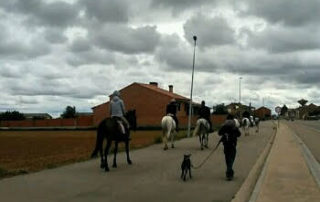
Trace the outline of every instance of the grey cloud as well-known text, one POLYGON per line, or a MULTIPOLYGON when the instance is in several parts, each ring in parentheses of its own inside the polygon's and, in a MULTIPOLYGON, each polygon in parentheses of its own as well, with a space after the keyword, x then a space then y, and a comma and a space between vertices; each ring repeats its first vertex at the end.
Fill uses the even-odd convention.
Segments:
POLYGON ((185 23, 183 27, 186 40, 193 44, 193 40, 192 36, 196 34, 198 38, 197 42, 199 46, 203 48, 217 45, 221 45, 232 44, 235 42, 234 33, 235 32, 224 18, 220 17, 215 17, 213 18, 199 14, 194 16, 185 23))
POLYGON ((310 0, 306 1, 296 0, 262 0, 258 1, 254 0, 247 0, 248 8, 244 13, 253 15, 261 17, 272 23, 282 23, 286 25, 293 26, 299 26, 312 23, 318 23, 320 18, 320 0, 310 0))
POLYGON ((37 24, 46 26, 63 27, 70 26, 76 21, 78 14, 78 9, 76 5, 60 1, 48 3, 40 0, 15 0, 0 4, 4 8, 9 12, 17 13, 26 15, 28 17, 27 22, 31 25, 37 24))
POLYGON ((90 86, 86 85, 86 82, 80 83, 76 85, 71 85, 72 79, 64 80, 47 80, 43 78, 29 78, 28 80, 24 80, 23 82, 15 80, 9 81, 11 82, 7 87, 7 92, 19 96, 62 96, 82 99, 91 98, 98 94, 101 94, 101 89, 97 88, 98 87, 90 86))
POLYGON ((41 56, 48 54, 51 50, 49 46, 44 41, 40 40, 33 39, 27 43, 23 42, 24 43, 19 43, 18 41, 14 41, 10 40, 2 41, 0 39, 0 59, 3 58, 14 59, 25 60, 23 59, 33 58, 41 56))
POLYGON ((5 64, 1 64, 0 73, 0 77, 7 78, 20 78, 26 75, 28 71, 26 68, 25 68, 17 66, 5 64))
POLYGON ((114 54, 106 51, 94 48, 95 49, 92 49, 87 51, 75 52, 74 54, 70 54, 67 58, 67 62, 69 65, 76 66, 91 64, 111 64, 115 62, 114 58, 114 54))
POLYGON ((318 84, 316 85, 320 86, 320 76, 319 78, 320 72, 320 67, 318 66, 310 66, 312 67, 307 67, 300 71, 294 76, 294 80, 299 83, 308 84, 318 84), (302 73, 299 72, 303 71, 302 72, 302 73))
MULTIPOLYGON (((320 75, 320 71, 319 64, 308 60, 307 63, 298 53, 276 54, 271 54, 263 50, 249 49, 243 49, 233 46, 225 46, 223 47, 215 48, 214 50, 208 49, 200 50, 198 49, 196 53, 196 62, 195 69, 199 72, 215 72, 215 74, 229 73, 233 74, 257 76, 261 77, 263 81, 286 81, 292 84, 316 85, 319 81, 315 75, 320 75)), ((162 40, 168 42, 161 45, 156 52, 156 59, 160 62, 166 65, 168 70, 173 71, 189 71, 192 66, 192 46, 186 46, 178 37, 168 36, 162 40)))
POLYGON ((51 29, 49 28, 44 31, 44 35, 45 39, 51 43, 56 44, 58 44, 66 42, 68 40, 66 36, 64 36, 63 30, 55 29, 51 29))
POLYGON ((173 0, 175 1, 169 0, 152 0, 151 5, 151 7, 156 8, 167 8, 172 9, 172 12, 174 15, 179 14, 179 13, 188 9, 192 9, 200 7, 204 7, 217 2, 217 0, 200 0, 196 1, 192 0, 173 0))
POLYGON ((164 36, 161 40, 161 46, 157 48, 156 53, 156 58, 158 61, 167 65, 169 70, 172 69, 170 70, 178 71, 185 70, 191 66, 192 56, 192 48, 187 46, 181 40, 177 35, 172 35, 168 36, 164 36))
POLYGON ((89 18, 94 18, 101 22, 127 22, 129 17, 129 10, 128 6, 129 4, 130 3, 125 0, 116 0, 118 1, 110 0, 92 0, 88 1, 86 0, 82 0, 78 3, 84 7, 86 14, 89 18))
POLYGON ((91 49, 91 45, 89 40, 88 39, 83 37, 84 38, 78 38, 73 41, 69 48, 71 51, 76 53, 79 52, 89 51, 91 49))
POLYGON ((90 37, 91 37, 95 44, 101 48, 129 54, 149 53, 153 52, 158 44, 160 38, 160 34, 156 30, 156 26, 145 26, 136 28, 132 28, 122 25, 115 25, 111 26, 107 25, 100 30, 95 30, 93 34, 92 32, 90 37))
POLYGON ((266 49, 272 52, 287 52, 307 50, 316 49, 320 49, 320 29, 316 27, 306 26, 302 28, 297 28, 278 26, 267 26, 263 31, 259 32, 252 32, 249 34, 248 41, 249 46, 255 47, 257 48, 266 49))

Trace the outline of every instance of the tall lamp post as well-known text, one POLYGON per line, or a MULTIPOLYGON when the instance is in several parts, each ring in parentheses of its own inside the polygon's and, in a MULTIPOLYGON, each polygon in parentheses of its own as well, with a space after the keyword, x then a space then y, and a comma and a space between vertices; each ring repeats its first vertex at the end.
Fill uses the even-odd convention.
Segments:
POLYGON ((242 77, 239 77, 239 104, 241 104, 241 83, 242 77))
POLYGON ((197 36, 193 36, 194 44, 193 62, 192 75, 191 87, 190 98, 189 109, 188 126, 188 131, 187 136, 190 137, 191 125, 192 109, 192 101, 193 85, 194 72, 195 60, 195 56, 196 44, 197 36))

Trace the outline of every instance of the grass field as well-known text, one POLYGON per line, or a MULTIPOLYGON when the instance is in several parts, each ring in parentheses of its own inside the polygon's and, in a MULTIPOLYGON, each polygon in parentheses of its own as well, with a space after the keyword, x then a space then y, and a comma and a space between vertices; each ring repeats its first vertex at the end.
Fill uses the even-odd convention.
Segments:
MULTIPOLYGON (((0 178, 10 176, 38 171, 43 169, 52 168, 88 159, 95 145, 96 137, 96 131, 72 131, 0 131, 0 178)), ((161 131, 137 131, 131 133, 132 141, 131 139, 130 148, 133 149, 141 148, 152 144, 161 142, 161 131)), ((178 136, 179 138, 184 137, 186 133, 185 131, 181 131, 178 136)), ((124 149, 124 143, 119 144, 120 150, 124 149)))

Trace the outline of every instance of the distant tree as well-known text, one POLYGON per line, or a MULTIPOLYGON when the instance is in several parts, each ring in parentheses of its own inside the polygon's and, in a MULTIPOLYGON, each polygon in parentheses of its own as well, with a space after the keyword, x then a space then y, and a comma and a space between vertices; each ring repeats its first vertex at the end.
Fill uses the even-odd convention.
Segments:
POLYGON ((285 115, 288 110, 288 108, 285 104, 281 109, 281 114, 282 116, 285 115))
POLYGON ((76 110, 75 106, 71 107, 72 106, 67 106, 65 110, 61 115, 62 118, 75 118, 76 116, 76 110))
POLYGON ((3 113, 0 113, 0 120, 24 120, 25 118, 25 116, 21 113, 17 111, 7 111, 3 113))
POLYGON ((305 104, 309 101, 308 100, 302 99, 297 102, 302 106, 302 107, 306 105, 305 104))
POLYGON ((215 106, 213 106, 213 111, 214 109, 213 114, 228 114, 227 108, 224 104, 224 103, 220 104, 219 104, 215 106))

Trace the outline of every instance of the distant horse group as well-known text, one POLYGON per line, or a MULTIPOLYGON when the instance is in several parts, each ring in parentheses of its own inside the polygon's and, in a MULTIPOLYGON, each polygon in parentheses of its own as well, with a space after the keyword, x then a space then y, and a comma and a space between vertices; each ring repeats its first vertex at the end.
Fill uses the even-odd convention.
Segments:
MULTIPOLYGON (((107 118, 100 122, 97 129, 97 136, 95 149, 92 153, 91 157, 96 157, 99 152, 101 160, 100 167, 106 171, 110 171, 108 164, 107 158, 112 142, 115 142, 114 155, 112 167, 117 168, 116 156, 118 151, 118 143, 123 142, 125 143, 125 148, 127 159, 127 164, 132 164, 129 153, 130 130, 134 130, 135 130, 137 125, 136 121, 136 117, 135 110, 126 112, 125 116, 129 123, 130 129, 124 133, 120 126, 118 119, 114 118, 107 118), (103 143, 106 139, 106 145, 103 149, 103 143)), ((168 144, 168 139, 171 143, 171 148, 175 148, 174 143, 175 137, 177 133, 176 128, 176 124, 172 116, 167 115, 162 118, 161 122, 162 132, 162 140, 164 145, 163 149, 165 150, 169 149, 168 144)), ((195 128, 193 132, 193 136, 199 136, 200 147, 201 149, 208 148, 209 132, 210 126, 207 120, 201 118, 197 120, 195 128)), ((255 126, 256 128, 256 132, 259 132, 259 119, 257 118, 254 119, 250 117, 244 117, 240 122, 235 118, 235 123, 236 127, 240 127, 240 124, 246 136, 250 135, 249 134, 249 128, 255 126)))
POLYGON ((249 136, 250 134, 250 127, 256 127, 256 133, 260 132, 259 131, 259 127, 260 119, 257 117, 253 118, 251 115, 251 117, 247 118, 249 117, 244 117, 241 122, 242 129, 245 135, 245 136, 249 136))

